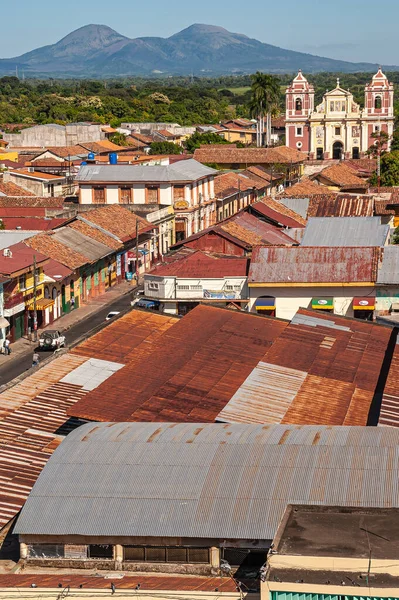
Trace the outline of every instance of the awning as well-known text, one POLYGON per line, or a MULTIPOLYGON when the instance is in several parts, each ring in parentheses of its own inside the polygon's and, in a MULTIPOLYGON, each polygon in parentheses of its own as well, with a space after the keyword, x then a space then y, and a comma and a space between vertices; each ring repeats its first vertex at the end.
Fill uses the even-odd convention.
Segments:
POLYGON ((0 328, 6 328, 10 326, 10 324, 8 320, 3 317, 0 317, 0 328))
POLYGON ((334 308, 334 300, 335 299, 326 297, 327 298, 313 298, 312 301, 312 309, 331 310, 335 309, 334 308))
POLYGON ((272 311, 276 309, 276 299, 273 297, 266 297, 261 298, 258 298, 255 303, 255 306, 256 310, 268 311, 272 311))
MULTIPOLYGON (((39 310, 44 310, 50 306, 54 305, 54 299, 42 298, 41 299, 37 299, 36 304, 36 309, 39 310)), ((34 305, 33 300, 27 307, 29 311, 33 311, 34 309, 34 305)))
POLYGON ((356 310, 374 310, 375 308, 375 297, 355 297, 353 300, 353 309, 356 310))

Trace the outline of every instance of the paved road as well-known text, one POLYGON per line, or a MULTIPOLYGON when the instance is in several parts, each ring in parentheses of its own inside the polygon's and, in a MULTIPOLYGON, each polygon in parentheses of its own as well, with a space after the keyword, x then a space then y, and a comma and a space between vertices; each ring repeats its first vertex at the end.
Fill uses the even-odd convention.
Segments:
MULTIPOLYGON (((90 315, 85 319, 70 327, 66 332, 67 345, 72 343, 102 323, 105 323, 105 319, 108 313, 112 311, 124 311, 130 307, 130 302, 136 290, 133 290, 126 295, 105 306, 98 311, 90 315)), ((0 367, 0 386, 5 384, 26 371, 31 368, 32 364, 33 344, 32 349, 27 355, 21 355, 13 360, 12 354, 10 357, 10 362, 5 364, 0 367)), ((49 352, 40 352, 40 356, 42 360, 48 356, 49 352)))

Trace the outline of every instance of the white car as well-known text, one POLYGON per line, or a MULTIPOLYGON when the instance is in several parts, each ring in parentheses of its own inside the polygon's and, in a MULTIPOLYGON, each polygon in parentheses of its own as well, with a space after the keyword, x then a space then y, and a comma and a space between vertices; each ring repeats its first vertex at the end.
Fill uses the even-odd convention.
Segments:
POLYGON ((113 311, 109 312, 105 320, 108 321, 114 318, 121 313, 119 312, 121 311, 113 311))
POLYGON ((56 350, 62 347, 65 347, 66 338, 60 331, 56 330, 47 330, 42 333, 39 340, 39 345, 40 349, 47 350, 56 350))

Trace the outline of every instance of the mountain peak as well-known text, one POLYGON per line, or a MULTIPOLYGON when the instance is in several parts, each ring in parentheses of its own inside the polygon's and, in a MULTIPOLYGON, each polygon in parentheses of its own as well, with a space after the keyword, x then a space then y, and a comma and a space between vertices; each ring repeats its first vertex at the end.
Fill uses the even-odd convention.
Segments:
POLYGON ((79 54, 85 51, 92 50, 99 50, 116 42, 128 39, 106 25, 96 24, 90 24, 77 29, 66 36, 54 45, 59 51, 67 50, 72 54, 79 54))
POLYGON ((215 34, 220 33, 230 35, 230 33, 224 27, 196 23, 186 28, 170 37, 169 39, 184 38, 193 37, 198 35, 215 34))

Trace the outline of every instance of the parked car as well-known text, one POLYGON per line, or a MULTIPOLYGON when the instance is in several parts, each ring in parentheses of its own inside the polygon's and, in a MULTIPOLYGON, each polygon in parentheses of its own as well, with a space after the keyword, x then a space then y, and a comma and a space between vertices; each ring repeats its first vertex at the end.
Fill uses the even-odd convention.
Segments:
POLYGON ((105 320, 108 321, 112 319, 121 313, 119 312, 121 311, 113 311, 109 312, 105 320))
POLYGON ((135 308, 139 308, 147 310, 159 311, 160 307, 160 302, 156 300, 149 299, 143 298, 137 298, 131 302, 131 305, 135 308))
POLYGON ((43 332, 40 336, 39 341, 39 347, 44 350, 55 350, 65 346, 66 339, 64 335, 60 331, 56 330, 48 330, 43 332))

